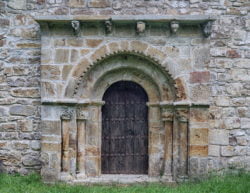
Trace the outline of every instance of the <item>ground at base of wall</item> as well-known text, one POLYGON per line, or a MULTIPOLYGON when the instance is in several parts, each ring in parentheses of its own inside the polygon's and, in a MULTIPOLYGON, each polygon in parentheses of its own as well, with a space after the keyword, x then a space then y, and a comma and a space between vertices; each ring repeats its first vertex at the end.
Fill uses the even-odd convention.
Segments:
POLYGON ((75 186, 60 183, 52 185, 47 185, 42 183, 40 178, 37 174, 33 174, 28 176, 21 176, 19 175, 13 176, 5 174, 0 174, 0 193, 10 193, 14 192, 23 193, 64 193, 68 192, 77 193, 100 193, 121 193, 126 192, 141 193, 145 192, 166 193, 203 193, 207 192, 230 193, 249 193, 250 187, 250 172, 247 173, 233 173, 222 176, 215 176, 204 179, 199 181, 191 182, 184 183, 176 185, 167 185, 156 183, 149 183, 133 185, 115 184, 107 186, 108 185, 97 185, 91 186, 73 185, 75 186))

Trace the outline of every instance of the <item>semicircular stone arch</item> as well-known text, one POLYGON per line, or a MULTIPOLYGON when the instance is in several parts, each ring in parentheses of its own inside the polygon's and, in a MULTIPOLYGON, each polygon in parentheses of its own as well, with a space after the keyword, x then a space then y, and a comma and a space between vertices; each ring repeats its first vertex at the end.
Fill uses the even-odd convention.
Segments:
POLYGON ((146 91, 149 96, 150 102, 169 101, 174 101, 176 97, 175 94, 175 89, 173 85, 169 84, 169 79, 165 72, 164 72, 153 64, 145 59, 138 56, 120 54, 106 59, 92 67, 85 75, 78 84, 78 88, 75 90, 74 97, 79 98, 86 99, 101 100, 103 94, 109 85, 117 81, 123 80, 132 81, 137 83, 141 85, 146 91))
POLYGON ((95 51, 87 57, 85 57, 71 70, 71 75, 67 81, 65 88, 65 92, 64 96, 72 98, 76 96, 79 91, 81 85, 84 81, 88 75, 88 74, 96 65, 101 64, 110 58, 121 55, 125 55, 136 56, 150 63, 163 73, 164 73, 169 85, 170 85, 177 101, 187 99, 188 97, 186 90, 185 82, 180 78, 174 79, 168 70, 167 54, 156 48, 144 42, 133 40, 135 41, 122 41, 112 42, 106 45, 100 47, 95 51))

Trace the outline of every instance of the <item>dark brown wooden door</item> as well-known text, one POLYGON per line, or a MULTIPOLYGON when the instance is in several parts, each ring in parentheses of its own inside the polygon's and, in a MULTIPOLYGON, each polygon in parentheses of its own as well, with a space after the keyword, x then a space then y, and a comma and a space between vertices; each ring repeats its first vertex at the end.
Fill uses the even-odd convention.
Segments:
POLYGON ((120 81, 110 86, 105 93, 103 99, 106 102, 102 109, 102 163, 102 174, 147 174, 148 170, 148 122, 147 118, 148 110, 146 104, 148 99, 147 95, 142 87, 135 83, 127 81, 120 81))

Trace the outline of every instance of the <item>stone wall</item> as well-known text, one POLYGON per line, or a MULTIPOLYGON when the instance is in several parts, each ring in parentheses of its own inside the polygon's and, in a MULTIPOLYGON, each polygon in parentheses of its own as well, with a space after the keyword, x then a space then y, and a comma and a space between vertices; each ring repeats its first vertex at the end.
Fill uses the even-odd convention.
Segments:
MULTIPOLYGON (((0 171, 27 173, 34 170, 40 170, 41 165, 40 152, 41 127, 40 122, 40 74, 41 44, 39 24, 32 18, 43 15, 136 15, 153 14, 166 15, 199 14, 214 15, 216 19, 210 39, 210 45, 204 48, 204 38, 196 38, 189 42, 190 49, 174 50, 169 46, 174 57, 180 55, 184 56, 191 53, 192 64, 186 62, 187 68, 191 68, 190 79, 191 88, 196 87, 196 92, 193 96, 202 97, 208 90, 201 85, 207 84, 211 85, 210 118, 208 156, 201 159, 193 158, 190 164, 200 162, 198 172, 205 172, 210 169, 221 169, 225 167, 250 167, 250 55, 250 25, 249 2, 244 0, 136 0, 14 0, 2 0, 0 4, 0 120, 0 171)), ((155 46, 181 44, 184 42, 167 42, 166 38, 148 40, 155 46)), ((51 74, 43 75, 53 77, 56 82, 58 70, 52 69, 51 74)), ((94 46, 104 42, 90 42, 85 43, 94 46)), ((179 73, 184 69, 174 69, 179 73)), ((187 37, 192 36, 192 29, 187 37)))

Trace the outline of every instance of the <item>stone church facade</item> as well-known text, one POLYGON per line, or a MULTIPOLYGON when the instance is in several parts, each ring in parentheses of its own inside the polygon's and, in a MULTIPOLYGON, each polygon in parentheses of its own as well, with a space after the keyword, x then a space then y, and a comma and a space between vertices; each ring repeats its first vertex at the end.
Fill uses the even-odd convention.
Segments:
POLYGON ((0 119, 0 172, 27 174, 33 171, 39 171, 46 182, 62 180, 67 182, 154 181, 173 181, 187 179, 188 177, 229 168, 250 168, 250 14, 250 3, 245 0, 112 0, 2 0, 0 4, 0 119), (146 95, 143 101, 138 95, 146 95))

